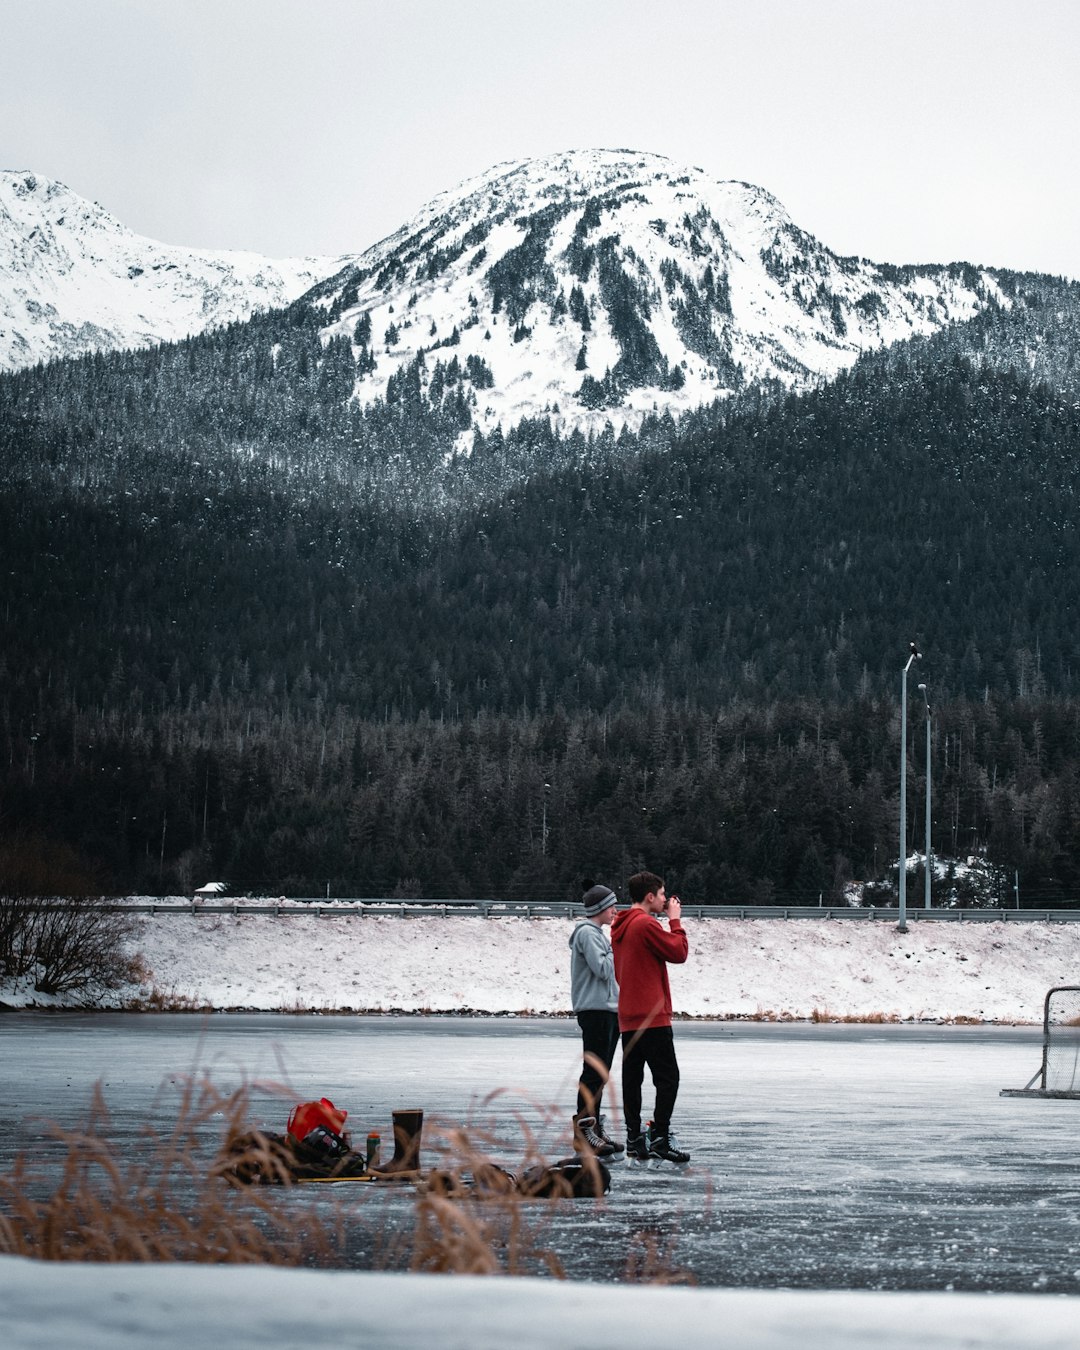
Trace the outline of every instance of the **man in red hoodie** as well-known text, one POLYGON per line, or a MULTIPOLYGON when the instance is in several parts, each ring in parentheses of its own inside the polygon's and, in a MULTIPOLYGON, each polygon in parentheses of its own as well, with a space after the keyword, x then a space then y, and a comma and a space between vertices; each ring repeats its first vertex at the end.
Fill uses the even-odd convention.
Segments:
POLYGON ((677 896, 667 898, 663 879, 647 871, 632 876, 627 884, 632 907, 617 914, 610 933, 619 990, 618 1013, 623 1050, 622 1079, 627 1161, 632 1164, 686 1166, 691 1155, 679 1149, 670 1126, 679 1084, 679 1070, 673 1042, 671 996, 666 964, 682 964, 688 957, 688 941, 681 923, 681 904, 677 896), (648 1134, 642 1131, 641 1115, 643 1078, 648 1064, 656 1092, 654 1118, 648 1134), (665 930, 658 916, 666 912, 669 926, 665 930))

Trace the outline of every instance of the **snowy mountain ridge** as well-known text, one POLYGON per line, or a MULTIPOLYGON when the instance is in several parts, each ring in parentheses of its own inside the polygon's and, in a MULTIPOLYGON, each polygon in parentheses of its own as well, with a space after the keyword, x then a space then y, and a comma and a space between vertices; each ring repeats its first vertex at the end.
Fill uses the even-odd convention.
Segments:
POLYGON ((315 257, 273 260, 248 252, 200 250, 162 244, 133 233, 96 203, 91 203, 63 185, 27 171, 0 171, 0 371, 97 350, 144 346, 176 339, 248 317, 256 310, 284 306, 343 265, 346 260, 315 257))
POLYGON ((591 149, 498 166, 429 202, 411 221, 309 297, 328 311, 324 338, 350 336, 359 374, 355 394, 361 405, 386 395, 389 378, 421 360, 415 377, 428 388, 437 363, 458 362, 452 374, 473 385, 474 421, 485 429, 544 412, 566 426, 637 423, 655 405, 675 413, 767 380, 798 388, 835 376, 867 350, 967 320, 990 304, 1008 304, 995 272, 966 265, 898 267, 838 256, 794 224, 776 197, 748 183, 718 180, 657 155, 591 149))
POLYGON ((434 198, 397 232, 357 255, 272 261, 253 254, 175 248, 140 237, 65 187, 25 172, 0 174, 0 370, 97 349, 148 345, 206 330, 301 298, 323 315, 322 342, 340 339, 335 355, 355 363, 354 397, 361 406, 408 391, 434 402, 452 397, 470 410, 457 424, 486 429, 545 414, 561 429, 635 425, 653 408, 677 413, 768 381, 800 389, 839 374, 864 351, 962 322, 990 305, 1010 303, 999 272, 963 264, 900 267, 838 256, 796 225, 774 196, 745 182, 722 181, 658 155, 622 150, 582 150, 499 165, 434 198))

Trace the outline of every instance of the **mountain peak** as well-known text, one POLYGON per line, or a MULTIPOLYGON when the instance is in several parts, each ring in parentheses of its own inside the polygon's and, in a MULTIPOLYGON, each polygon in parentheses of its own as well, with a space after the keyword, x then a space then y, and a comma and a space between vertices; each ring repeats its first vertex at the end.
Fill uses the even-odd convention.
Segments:
POLYGON ((761 214, 772 214, 788 219, 782 205, 766 190, 744 182, 711 179, 701 168, 681 166, 663 155, 620 149, 576 149, 532 159, 501 162, 435 197, 391 238, 414 231, 434 219, 487 210, 495 212, 512 210, 522 213, 540 209, 556 201, 571 206, 604 194, 626 194, 665 182, 686 189, 685 196, 704 191, 745 207, 756 204, 761 214))
POLYGON ((766 190, 739 180, 720 180, 654 153, 593 148, 500 164, 436 197, 396 232, 361 255, 354 266, 309 297, 327 310, 324 338, 350 337, 359 374, 355 393, 361 405, 386 395, 391 377, 414 365, 421 386, 439 362, 471 363, 481 379, 469 392, 482 427, 542 412, 568 425, 635 424, 656 405, 678 412, 767 380, 798 388, 835 375, 868 349, 941 328, 1003 298, 992 274, 961 267, 895 268, 837 256, 794 223, 781 203, 766 190))
POLYGON ((162 244, 134 233, 98 204, 85 199, 63 183, 26 170, 0 171, 0 337, 0 370, 94 350, 146 345, 178 338, 251 315, 254 311, 286 304, 341 267, 345 259, 267 259, 252 253, 190 249, 162 244))

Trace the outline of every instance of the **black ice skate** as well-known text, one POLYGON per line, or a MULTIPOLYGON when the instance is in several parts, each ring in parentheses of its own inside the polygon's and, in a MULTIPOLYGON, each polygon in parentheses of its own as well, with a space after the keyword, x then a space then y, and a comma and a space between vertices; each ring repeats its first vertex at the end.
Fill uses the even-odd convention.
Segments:
POLYGON ((669 1130, 667 1134, 650 1135, 648 1143, 648 1166, 654 1170, 682 1170, 690 1163, 690 1154, 680 1149, 674 1132, 669 1130))
POLYGON ((627 1165, 631 1167, 647 1167, 649 1159, 649 1148, 646 1134, 642 1133, 635 1136, 629 1136, 627 1141, 625 1155, 627 1165))
POLYGON ((610 1137, 605 1129, 605 1118, 602 1114, 596 1117, 596 1132, 612 1149, 612 1157, 610 1161, 622 1161, 625 1154, 625 1144, 610 1137))
POLYGON ((574 1148, 577 1153, 590 1154, 600 1159, 608 1160, 615 1154, 616 1148, 613 1142, 608 1140, 598 1131, 596 1118, 592 1116, 576 1116, 574 1120, 574 1148))

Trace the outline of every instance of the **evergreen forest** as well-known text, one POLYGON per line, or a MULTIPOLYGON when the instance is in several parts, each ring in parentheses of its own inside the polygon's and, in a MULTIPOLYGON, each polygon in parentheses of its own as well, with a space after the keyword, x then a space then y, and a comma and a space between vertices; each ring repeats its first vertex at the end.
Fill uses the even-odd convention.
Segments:
POLYGON ((913 639, 923 653, 909 684, 909 848, 921 847, 926 689, 932 706, 933 834, 942 857, 985 859, 1008 901, 1017 875, 1023 904, 1073 905, 1080 897, 1080 490, 1077 287, 1045 278, 1013 278, 1014 303, 938 334, 865 357, 836 381, 801 394, 756 388, 675 421, 659 409, 635 430, 562 434, 547 416, 485 433, 473 414, 489 371, 442 348, 422 353, 370 408, 349 401, 357 368, 376 357, 364 340, 321 342, 319 312, 303 303, 178 344, 54 363, 0 378, 0 824, 9 859, 77 858, 88 891, 182 894, 211 878, 264 894, 573 898, 585 873, 615 884, 647 864, 695 903, 839 903, 848 880, 876 883, 884 902, 897 865, 901 672, 913 639))

